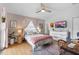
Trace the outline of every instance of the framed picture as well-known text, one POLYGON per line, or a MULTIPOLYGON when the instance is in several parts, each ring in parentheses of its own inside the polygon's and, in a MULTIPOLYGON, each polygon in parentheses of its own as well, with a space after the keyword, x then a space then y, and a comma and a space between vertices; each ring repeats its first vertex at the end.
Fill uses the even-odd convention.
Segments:
POLYGON ((67 26, 67 21, 59 21, 55 22, 55 28, 66 28, 67 26))

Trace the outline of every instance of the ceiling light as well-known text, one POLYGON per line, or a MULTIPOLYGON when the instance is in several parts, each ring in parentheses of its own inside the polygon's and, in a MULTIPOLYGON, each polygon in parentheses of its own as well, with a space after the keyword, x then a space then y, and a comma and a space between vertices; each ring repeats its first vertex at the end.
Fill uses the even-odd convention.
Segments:
POLYGON ((49 12, 50 14, 51 10, 43 3, 39 4, 41 5, 41 8, 37 11, 36 12, 36 13, 43 12, 49 12))
POLYGON ((46 11, 42 9, 41 12, 45 12, 46 11))

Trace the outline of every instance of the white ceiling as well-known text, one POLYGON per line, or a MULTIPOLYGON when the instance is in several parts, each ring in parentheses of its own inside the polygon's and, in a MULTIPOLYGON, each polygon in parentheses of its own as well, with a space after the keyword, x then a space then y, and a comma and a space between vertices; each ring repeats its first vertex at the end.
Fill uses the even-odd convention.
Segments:
POLYGON ((48 19, 53 15, 58 12, 62 12, 67 10, 70 9, 72 10, 74 8, 79 8, 79 4, 65 3, 46 3, 46 6, 48 6, 48 8, 52 10, 52 13, 46 13, 48 12, 42 13, 43 12, 38 13, 34 13, 39 10, 40 6, 40 3, 5 3, 6 4, 4 4, 6 8, 7 6, 7 11, 13 13, 21 15, 26 16, 34 17, 44 19, 48 19))

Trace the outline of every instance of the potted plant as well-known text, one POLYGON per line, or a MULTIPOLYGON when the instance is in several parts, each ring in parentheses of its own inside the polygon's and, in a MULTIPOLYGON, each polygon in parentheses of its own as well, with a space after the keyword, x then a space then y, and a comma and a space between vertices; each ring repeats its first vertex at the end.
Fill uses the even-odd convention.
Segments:
POLYGON ((10 34, 9 33, 9 38, 10 38, 9 42, 12 46, 14 43, 16 38, 15 37, 14 32, 10 34))

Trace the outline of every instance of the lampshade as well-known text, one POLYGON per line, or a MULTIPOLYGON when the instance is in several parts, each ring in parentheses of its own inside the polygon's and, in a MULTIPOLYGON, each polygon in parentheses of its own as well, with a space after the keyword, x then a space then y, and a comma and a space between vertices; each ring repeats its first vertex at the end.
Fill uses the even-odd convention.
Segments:
POLYGON ((18 29, 18 33, 21 33, 23 31, 20 29, 18 29))
POLYGON ((17 32, 18 34, 22 34, 23 30, 22 28, 17 28, 17 32))
POLYGON ((42 32, 41 31, 40 27, 37 27, 38 32, 42 32))

